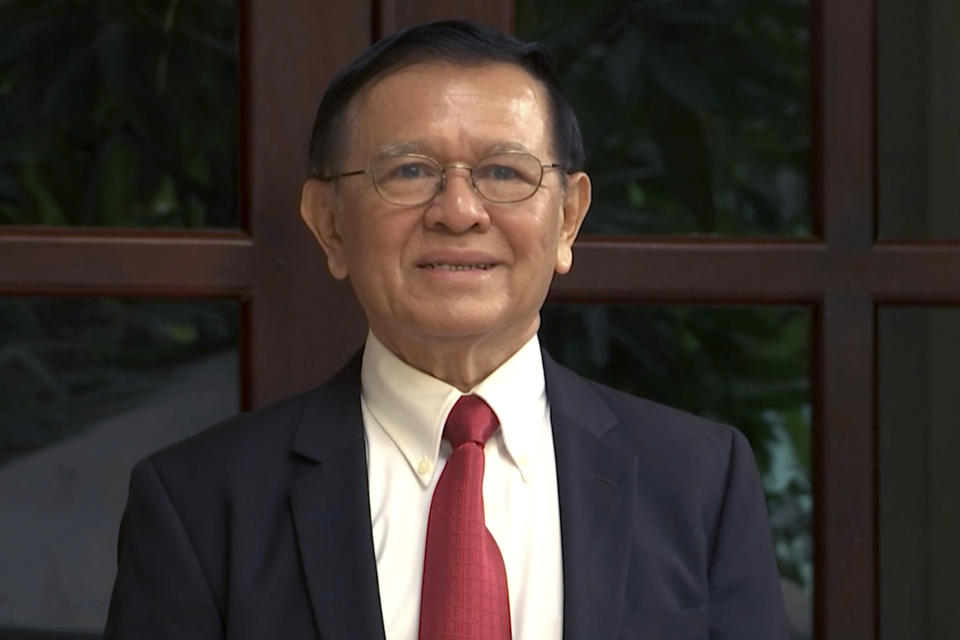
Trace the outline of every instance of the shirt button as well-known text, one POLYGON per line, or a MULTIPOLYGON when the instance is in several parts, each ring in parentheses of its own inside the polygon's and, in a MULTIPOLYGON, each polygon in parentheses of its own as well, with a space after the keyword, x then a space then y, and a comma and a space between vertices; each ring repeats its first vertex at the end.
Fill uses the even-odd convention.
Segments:
POLYGON ((517 462, 520 467, 527 467, 529 463, 529 458, 528 460, 527 456, 522 455, 518 457, 517 462))
POLYGON ((424 458, 420 460, 417 466, 417 473, 420 475, 426 475, 430 473, 432 469, 432 465, 430 461, 424 458))

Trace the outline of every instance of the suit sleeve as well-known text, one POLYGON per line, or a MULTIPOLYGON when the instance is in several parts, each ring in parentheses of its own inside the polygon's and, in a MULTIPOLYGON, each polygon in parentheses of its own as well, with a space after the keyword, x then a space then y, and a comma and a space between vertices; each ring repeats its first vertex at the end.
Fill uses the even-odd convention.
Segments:
POLYGON ((128 502, 121 522, 118 550, 118 569, 104 635, 106 640, 146 639, 209 640, 223 637, 223 621, 209 584, 188 533, 153 464, 147 459, 137 464, 132 473, 128 502))
POLYGON ((769 521, 755 464, 748 442, 739 431, 733 430, 726 486, 709 568, 710 600, 710 640, 787 640, 788 635, 781 588, 771 541, 769 521))

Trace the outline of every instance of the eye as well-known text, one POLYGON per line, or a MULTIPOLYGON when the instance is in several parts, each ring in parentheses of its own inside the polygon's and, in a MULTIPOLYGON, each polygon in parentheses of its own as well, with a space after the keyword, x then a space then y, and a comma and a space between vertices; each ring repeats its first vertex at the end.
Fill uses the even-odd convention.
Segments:
POLYGON ((389 181, 402 182, 417 181, 427 179, 437 179, 438 171, 436 167, 420 159, 406 158, 397 158, 384 161, 377 169, 375 177, 378 181, 385 182, 389 181))
POLYGON ((502 185, 508 183, 533 185, 538 183, 541 175, 541 166, 539 160, 530 154, 522 153, 502 153, 489 156, 481 161, 475 169, 475 177, 479 181, 491 184, 498 183, 502 185))
POLYGON ((414 179, 422 177, 425 173, 425 169, 422 164, 414 163, 404 163, 393 170, 393 176, 404 179, 414 179))
POLYGON ((481 180, 500 181, 508 181, 520 179, 520 173, 516 168, 503 164, 484 164, 474 169, 477 179, 481 180))

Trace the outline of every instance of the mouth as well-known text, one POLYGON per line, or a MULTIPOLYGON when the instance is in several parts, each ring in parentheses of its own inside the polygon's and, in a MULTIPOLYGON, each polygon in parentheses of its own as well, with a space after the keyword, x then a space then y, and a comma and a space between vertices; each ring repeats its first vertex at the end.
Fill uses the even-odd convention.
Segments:
POLYGON ((485 271, 491 269, 495 266, 493 263, 454 263, 437 261, 420 264, 419 268, 430 270, 453 271, 461 271, 480 270, 485 271))

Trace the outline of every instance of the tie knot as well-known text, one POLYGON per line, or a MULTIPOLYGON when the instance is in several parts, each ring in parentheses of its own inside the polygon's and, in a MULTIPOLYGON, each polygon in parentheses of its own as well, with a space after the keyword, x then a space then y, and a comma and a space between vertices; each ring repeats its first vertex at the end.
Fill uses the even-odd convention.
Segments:
POLYGON ((483 399, 475 395, 464 395, 459 399, 451 410, 446 421, 443 436, 451 445, 454 449, 467 442, 474 442, 482 447, 499 425, 498 419, 493 411, 483 399))

